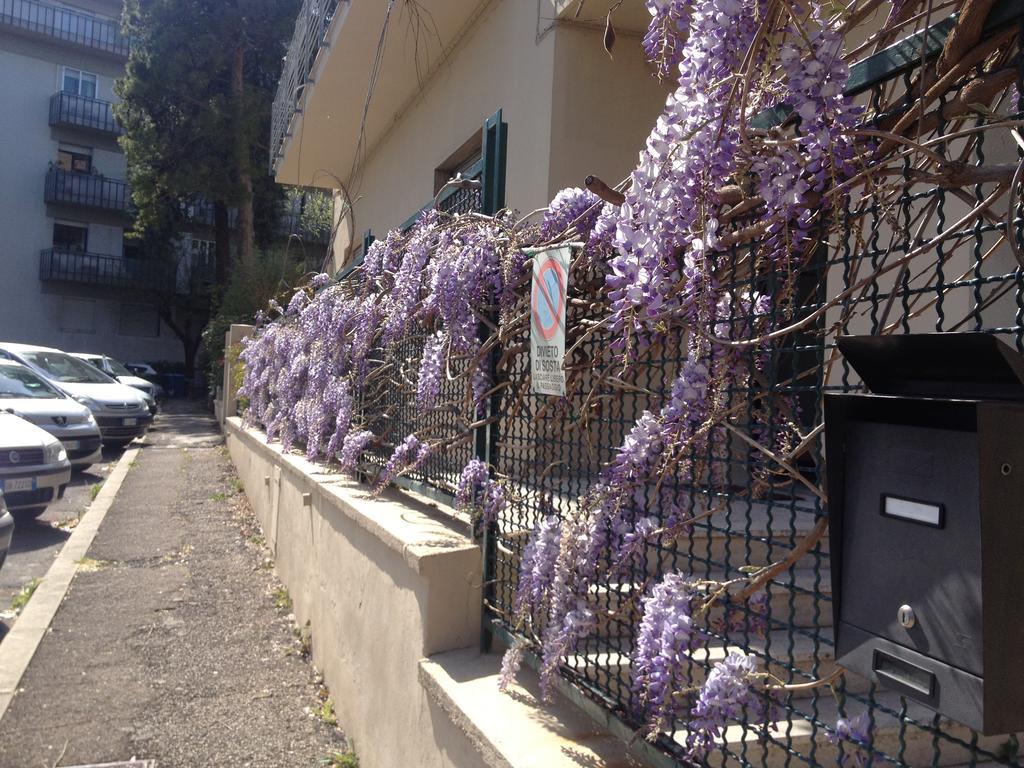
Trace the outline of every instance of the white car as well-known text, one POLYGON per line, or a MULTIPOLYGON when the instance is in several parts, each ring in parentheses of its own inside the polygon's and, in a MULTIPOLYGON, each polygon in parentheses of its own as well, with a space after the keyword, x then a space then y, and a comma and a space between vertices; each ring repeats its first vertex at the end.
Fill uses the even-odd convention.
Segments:
POLYGON ((0 359, 0 410, 19 416, 45 430, 62 442, 73 468, 83 470, 101 459, 101 436, 99 428, 90 410, 50 384, 31 369, 15 361, 0 359))
POLYGON ((123 445, 144 434, 152 420, 147 401, 139 391, 119 383, 91 365, 56 349, 4 342, 0 344, 0 356, 15 360, 30 367, 50 383, 90 409, 99 427, 104 445, 123 445))
POLYGON ((44 430, 17 416, 0 412, 0 487, 8 509, 34 516, 41 514, 52 501, 62 497, 71 476, 71 467, 61 442, 44 430))
POLYGON ((136 362, 128 362, 124 365, 136 375, 143 377, 155 378, 158 375, 155 369, 150 365, 146 363, 136 362))
POLYGON ((8 555, 15 525, 13 518, 6 506, 3 492, 0 490, 0 566, 1 568, 8 555))
POLYGON ((69 353, 73 356, 89 363, 115 379, 120 383, 130 386, 142 392, 146 397, 151 415, 155 415, 157 410, 156 400, 162 393, 158 392, 159 386, 135 375, 121 363, 107 356, 90 353, 69 353))

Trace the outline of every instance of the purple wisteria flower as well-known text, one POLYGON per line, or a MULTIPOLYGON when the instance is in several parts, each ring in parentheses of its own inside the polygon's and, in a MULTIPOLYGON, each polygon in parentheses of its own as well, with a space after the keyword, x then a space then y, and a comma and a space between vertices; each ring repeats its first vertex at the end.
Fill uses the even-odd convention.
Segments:
MULTIPOLYGON (((707 288, 707 260, 717 238, 717 224, 704 213, 717 208, 716 188, 734 172, 736 152, 740 144, 738 110, 732 78, 752 42, 765 7, 764 1, 708 0, 689 8, 689 30, 679 54, 678 87, 667 99, 665 109, 649 137, 619 215, 615 241, 617 252, 610 262, 606 283, 612 303, 614 328, 619 344, 628 354, 657 335, 666 315, 692 320, 698 293, 707 288)), ((683 18, 683 5, 671 4, 683 18)), ((653 26, 662 18, 656 13, 653 26)))
POLYGON ((331 279, 330 275, 326 273, 320 273, 313 276, 310 281, 311 287, 315 290, 321 289, 327 286, 331 279))
POLYGON ((374 492, 380 492, 396 477, 403 473, 416 469, 429 457, 431 449, 430 444, 420 441, 415 435, 410 434, 398 445, 376 479, 374 486, 374 492))
POLYGON ((433 249, 436 245, 439 233, 436 213, 428 212, 414 226, 402 255, 401 263, 394 278, 394 284, 387 299, 386 312, 381 331, 381 343, 386 347, 393 344, 406 334, 415 316, 414 308, 419 300, 427 263, 433 249))
POLYGON ((350 432, 344 439, 338 457, 340 467, 343 472, 351 472, 355 470, 362 454, 374 437, 373 433, 367 429, 355 432, 350 432))
POLYGON ((655 64, 658 78, 668 77, 677 67, 681 59, 689 25, 689 12, 694 0, 646 0, 646 6, 652 18, 642 44, 648 60, 655 64))
POLYGON ((737 722, 746 716, 747 722, 760 723, 765 719, 765 694, 758 692, 754 686, 759 676, 757 665, 753 658, 739 653, 732 653, 713 667, 700 691, 697 701, 690 713, 691 717, 687 727, 687 743, 690 759, 702 762, 717 744, 729 722, 737 722))
POLYGON ((309 297, 304 289, 299 289, 292 297, 285 312, 286 315, 296 315, 309 304, 309 297))
POLYGON ((499 674, 498 687, 501 692, 506 692, 510 686, 514 683, 522 664, 525 644, 521 639, 517 639, 509 649, 504 654, 501 665, 499 674))
POLYGON ((540 229, 540 240, 548 240, 567 234, 587 241, 603 208, 602 200, 588 190, 576 187, 571 187, 560 190, 549 204, 540 229))
POLYGON ((676 692, 690 687, 688 664, 690 652, 701 639, 701 635, 693 624, 693 608, 697 593, 682 574, 669 573, 642 600, 642 617, 632 658, 632 690, 637 699, 641 713, 654 732, 667 727, 680 711, 681 702, 676 698, 676 692))
POLYGON ((834 733, 829 734, 828 738, 831 744, 841 744, 846 746, 839 761, 839 765, 850 765, 856 768, 862 768, 867 765, 869 756, 868 751, 871 746, 871 724, 869 712, 865 711, 853 718, 845 718, 841 717, 837 720, 834 733))
POLYGON ((476 525, 481 528, 485 527, 496 521, 506 505, 504 486, 491 478, 488 466, 480 459, 474 458, 464 467, 456 486, 456 508, 473 516, 476 520, 476 525))
POLYGON ((519 574, 519 580, 514 605, 514 613, 518 620, 524 619, 530 611, 540 606, 545 595, 553 582, 561 535, 561 524, 557 516, 548 516, 538 524, 524 549, 519 574))
POLYGON ((416 405, 417 411, 421 415, 434 407, 441 389, 441 380, 447 342, 447 336, 442 332, 438 332, 430 337, 425 344, 417 379, 416 405))

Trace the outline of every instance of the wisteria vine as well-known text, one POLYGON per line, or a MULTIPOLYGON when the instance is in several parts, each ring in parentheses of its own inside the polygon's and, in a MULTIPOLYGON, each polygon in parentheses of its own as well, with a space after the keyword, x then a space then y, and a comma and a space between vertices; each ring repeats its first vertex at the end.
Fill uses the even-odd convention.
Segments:
MULTIPOLYGON (((538 654, 542 688, 549 694, 563 662, 603 619, 592 596, 601 581, 642 570, 649 545, 671 542, 714 508, 709 498, 728 487, 731 416, 743 404, 752 410, 750 472, 774 472, 797 440, 783 430, 758 429, 773 407, 795 418, 800 404, 779 394, 773 402, 739 403, 737 394, 753 390, 796 303, 793 277, 828 240, 832 214, 848 203, 851 185, 901 144, 882 132, 864 136, 862 111, 846 94, 849 73, 842 15, 833 17, 834 5, 815 0, 786 4, 768 0, 645 0, 652 18, 642 45, 658 77, 672 88, 623 191, 608 195, 573 186, 558 192, 537 224, 506 211, 492 217, 427 211, 408 232, 393 231, 371 245, 359 270, 342 282, 317 274, 282 305, 273 301, 243 352, 248 419, 288 450, 299 444, 309 459, 328 462, 346 472, 369 471, 361 456, 373 445, 391 453, 372 480, 376 492, 462 441, 494 415, 487 396, 500 391, 505 403, 515 403, 525 389, 493 360, 527 330, 521 301, 528 284, 526 248, 573 242, 578 268, 598 275, 599 292, 575 298, 601 319, 576 334, 598 334, 611 351, 609 368, 621 378, 651 349, 679 345, 685 358, 668 376, 665 400, 642 413, 585 493, 562 514, 545 514, 524 537, 511 620, 522 634, 504 658, 499 684, 510 687, 527 651, 538 654), (421 427, 411 434, 393 434, 387 418, 371 419, 388 388, 398 385, 410 391, 421 427), (704 502, 684 511, 675 503, 677 485, 702 488, 704 502), (404 367, 396 349, 413 339, 422 350, 415 368, 404 367), (426 417, 441 411, 457 414, 454 427, 439 433, 426 417), (756 117, 770 112, 782 116, 773 125, 755 125, 756 117)), ((693 654, 716 633, 764 634, 768 627, 767 580, 779 570, 770 565, 721 582, 672 571, 648 580, 614 618, 629 618, 637 627, 629 662, 635 719, 652 739, 686 722, 688 755, 699 762, 718 744, 729 722, 766 723, 774 719, 772 691, 781 689, 752 656, 730 652, 699 680, 692 677, 693 654)), ((480 458, 473 458, 450 489, 457 508, 471 515, 478 529, 504 525, 502 513, 519 503, 511 483, 480 458)), ((869 738, 867 719, 839 720, 834 740, 853 746, 847 761, 858 765, 869 738)), ((890 13, 889 24, 905 20, 902 4, 890 13)), ((913 122, 886 125, 909 133, 913 122)), ((580 374, 578 395, 589 403, 580 374)))

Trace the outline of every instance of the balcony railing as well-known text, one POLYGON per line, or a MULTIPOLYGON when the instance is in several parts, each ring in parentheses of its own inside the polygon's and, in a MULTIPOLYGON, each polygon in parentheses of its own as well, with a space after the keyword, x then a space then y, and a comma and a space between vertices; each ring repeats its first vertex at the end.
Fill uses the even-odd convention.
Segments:
POLYGON ((71 283, 101 287, 146 290, 156 290, 168 284, 174 273, 165 263, 141 258, 128 258, 54 248, 43 250, 40 255, 40 280, 71 283))
MULTIPOLYGON (((185 215, 192 224, 213 228, 216 224, 215 217, 215 205, 211 202, 200 201, 187 205, 184 210, 185 215)), ((228 209, 228 222, 230 230, 237 228, 238 209, 232 207, 228 209)))
POLYGON ((275 171, 283 153, 283 147, 291 120, 301 109, 306 87, 310 82, 310 74, 317 55, 324 44, 328 28, 342 0, 304 0, 297 19, 293 37, 288 50, 272 108, 270 153, 271 173, 275 171))
POLYGON ((127 57, 130 50, 130 39, 121 33, 117 22, 32 0, 0 0, 0 25, 25 30, 121 57, 127 57))
POLYGON ((176 293, 208 296, 215 277, 213 258, 185 256, 175 263, 153 259, 124 257, 52 248, 43 250, 40 255, 40 280, 136 291, 166 293, 172 285, 176 293))
POLYGON ((93 174, 71 172, 52 166, 47 172, 45 186, 45 202, 81 206, 127 213, 130 211, 131 197, 129 185, 124 181, 93 174))
POLYGON ((49 121, 50 126, 62 126, 79 128, 117 136, 124 132, 114 116, 113 103, 61 91, 53 95, 50 100, 49 121))

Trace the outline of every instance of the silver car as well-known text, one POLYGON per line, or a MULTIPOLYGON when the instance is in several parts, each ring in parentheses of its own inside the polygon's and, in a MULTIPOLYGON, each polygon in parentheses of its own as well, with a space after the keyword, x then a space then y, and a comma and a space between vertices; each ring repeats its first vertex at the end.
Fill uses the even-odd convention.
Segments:
POLYGON ((53 386, 29 368, 15 361, 0 359, 0 410, 12 413, 42 428, 61 441, 75 470, 83 470, 101 459, 101 436, 99 428, 90 410, 53 386))
POLYGON ((56 349, 4 342, 0 344, 0 356, 20 362, 31 368, 54 386, 63 391, 91 410, 99 426, 104 444, 123 445, 144 434, 152 420, 145 397, 138 390, 119 383, 91 365, 56 349))
POLYGON ((0 413, 0 488, 3 492, 7 506, 11 510, 34 516, 41 514, 51 502, 62 497, 71 476, 71 467, 61 442, 42 429, 12 414, 0 413))
POLYGON ((0 568, 3 565, 9 552, 11 542, 15 525, 13 518, 6 506, 3 492, 0 490, 0 568))
POLYGON ((146 380, 135 375, 121 363, 107 356, 90 353, 69 353, 74 357, 84 360, 121 383, 139 390, 145 396, 151 415, 155 416, 157 412, 157 399, 162 393, 158 392, 158 386, 146 380))

